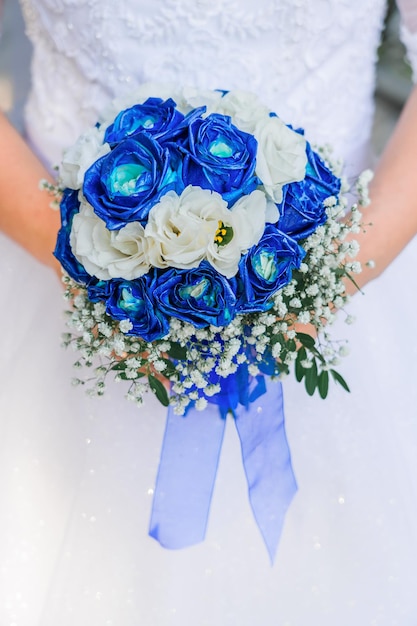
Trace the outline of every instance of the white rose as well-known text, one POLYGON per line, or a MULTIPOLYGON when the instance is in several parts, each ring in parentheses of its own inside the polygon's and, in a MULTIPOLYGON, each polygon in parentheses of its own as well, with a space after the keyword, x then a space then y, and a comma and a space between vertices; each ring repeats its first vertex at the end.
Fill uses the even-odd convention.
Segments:
POLYGON ((306 150, 306 141, 304 137, 287 127, 281 119, 274 116, 258 121, 254 134, 258 142, 256 173, 261 180, 268 196, 276 203, 280 203, 282 199, 282 188, 284 184, 304 180, 307 161, 306 150))
POLYGON ((106 154, 110 151, 110 147, 107 143, 103 144, 104 134, 104 130, 100 128, 95 127, 90 129, 81 135, 73 146, 67 149, 64 153, 60 169, 60 181, 64 187, 68 187, 72 189, 81 189, 85 173, 95 161, 106 154))
POLYGON ((240 259, 243 253, 258 242, 264 232, 266 211, 266 196, 261 190, 255 190, 250 194, 241 198, 229 210, 226 203, 218 193, 192 186, 188 186, 180 196, 171 191, 164 195, 158 204, 151 208, 145 230, 145 235, 148 241, 148 256, 151 264, 157 268, 173 267, 184 269, 198 267, 202 260, 206 259, 218 272, 227 277, 233 277, 237 272, 240 259))
POLYGON ((149 270, 150 266, 147 255, 147 242, 144 236, 144 229, 140 223, 136 222, 129 223, 119 230, 109 231, 105 223, 95 214, 92 206, 81 196, 81 204, 79 213, 74 216, 70 236, 70 245, 75 256, 85 268, 89 274, 103 280, 108 280, 112 278, 120 278, 131 280, 143 275, 149 270))
POLYGON ((229 212, 227 205, 219 193, 189 185, 179 196, 172 190, 162 197, 159 203, 152 207, 149 213, 145 233, 149 246, 149 258, 152 265, 162 268, 167 267, 172 267, 185 269, 197 267, 206 256, 208 244, 213 241, 220 221, 228 219, 229 212))
POLYGON ((257 124, 261 120, 265 120, 269 119, 269 110, 254 93, 238 90, 234 90, 227 93, 223 97, 218 100, 211 106, 209 106, 209 112, 214 112, 230 116, 234 125, 235 125, 241 130, 253 135, 257 124))
POLYGON ((225 229, 219 228, 220 234, 226 230, 226 239, 232 238, 227 243, 219 242, 218 237, 211 240, 207 250, 207 260, 222 274, 229 278, 236 275, 241 257, 249 248, 258 243, 264 232, 266 211, 266 198, 264 193, 258 189, 250 194, 241 198, 234 204, 224 222, 225 229))
POLYGON ((249 248, 258 243, 263 234, 265 228, 267 200, 265 194, 260 190, 256 190, 251 193, 239 199, 233 206, 231 210, 233 221, 236 231, 236 236, 238 240, 242 254, 247 252, 249 248))
POLYGON ((207 111, 205 115, 217 111, 217 107, 222 98, 222 94, 220 91, 212 90, 208 90, 197 89, 193 87, 184 87, 181 98, 179 99, 178 106, 181 111, 185 114, 194 109, 200 107, 205 106, 207 107, 207 111))
POLYGON ((275 224, 279 221, 280 213, 277 204, 276 204, 269 199, 267 199, 266 213, 265 218, 265 222, 268 223, 275 224))

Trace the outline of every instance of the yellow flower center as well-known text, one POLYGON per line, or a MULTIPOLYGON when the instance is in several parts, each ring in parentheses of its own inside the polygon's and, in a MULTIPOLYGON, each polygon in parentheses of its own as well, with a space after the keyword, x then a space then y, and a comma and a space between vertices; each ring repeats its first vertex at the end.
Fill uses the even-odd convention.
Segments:
POLYGON ((231 241, 233 237, 233 228, 225 225, 223 221, 219 220, 218 223, 218 227, 215 234, 214 240, 217 245, 221 246, 225 245, 231 241))

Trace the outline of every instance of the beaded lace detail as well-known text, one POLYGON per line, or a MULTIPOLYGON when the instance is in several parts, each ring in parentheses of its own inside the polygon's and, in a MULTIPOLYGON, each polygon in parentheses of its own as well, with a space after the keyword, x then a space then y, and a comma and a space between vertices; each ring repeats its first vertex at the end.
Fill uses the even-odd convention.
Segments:
POLYGON ((81 130, 96 120, 99 112, 113 96, 131 90, 134 85, 145 81, 174 82, 212 88, 244 88, 258 93, 271 108, 287 121, 305 127, 311 140, 332 143, 338 154, 348 154, 367 141, 373 112, 374 64, 385 7, 384 0, 213 0, 121 0, 116 3, 111 0, 21 0, 29 35, 34 45, 33 70, 33 87, 27 108, 27 122, 30 139, 51 161, 58 161, 62 148, 74 141, 81 130))

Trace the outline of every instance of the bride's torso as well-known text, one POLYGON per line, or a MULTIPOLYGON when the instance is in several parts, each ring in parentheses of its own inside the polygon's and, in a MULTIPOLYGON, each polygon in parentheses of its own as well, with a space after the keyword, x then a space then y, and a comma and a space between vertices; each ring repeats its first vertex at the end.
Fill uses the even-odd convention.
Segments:
MULTIPOLYGON (((410 267, 416 266, 416 255, 405 258, 366 298, 356 300, 358 324, 349 328, 352 352, 343 369, 353 393, 334 389, 326 401, 307 397, 294 380, 286 380, 286 425, 299 491, 290 508, 274 569, 269 563, 249 507, 237 436, 230 421, 227 425, 205 543, 191 549, 167 552, 146 536, 166 414, 149 400, 141 412, 124 400, 121 386, 111 386, 101 404, 85 400, 82 390, 71 387, 73 353, 64 354, 59 346, 61 298, 57 281, 4 238, 1 290, 3 294, 2 327, 8 329, 2 347, 0 411, 3 420, 1 481, 2 507, 0 587, 5 601, 0 608, 0 623, 27 626, 94 626, 105 624, 169 626, 195 624, 330 625, 347 626, 368 624, 409 626, 416 623, 415 587, 417 555, 415 524, 416 426, 415 356, 409 330, 414 324, 415 290, 410 289, 410 267), (393 324, 391 302, 399 303, 401 324, 393 324)), ((57 162, 62 148, 71 143, 85 126, 92 124, 109 99, 146 80, 254 90, 285 119, 306 128, 310 138, 331 142, 340 153, 351 157, 368 139, 373 108, 374 64, 385 0, 117 0, 21 0, 34 49, 33 87, 27 106, 28 136, 48 161, 57 162)))
POLYGON ((117 4, 110 0, 22 0, 28 33, 34 45, 33 66, 33 86, 27 107, 27 126, 29 138, 47 160, 56 163, 63 147, 69 145, 86 126, 95 122, 99 112, 113 96, 130 91, 135 84, 147 81, 172 82, 215 88, 244 88, 255 92, 286 121, 306 128, 312 141, 330 142, 338 153, 352 160, 368 141, 373 111, 374 65, 386 0, 238 0, 120 0, 117 4))

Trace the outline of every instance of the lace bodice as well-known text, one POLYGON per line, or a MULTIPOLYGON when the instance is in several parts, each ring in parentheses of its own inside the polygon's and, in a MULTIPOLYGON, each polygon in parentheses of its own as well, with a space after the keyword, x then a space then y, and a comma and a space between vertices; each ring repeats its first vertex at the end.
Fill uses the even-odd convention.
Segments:
POLYGON ((331 142, 338 154, 352 158, 353 153, 368 141, 373 111, 374 65, 386 0, 210 0, 118 0, 117 5, 111 0, 21 0, 27 24, 28 33, 34 45, 33 70, 33 87, 27 107, 27 122, 29 138, 47 159, 55 162, 59 159, 62 148, 71 143, 85 126, 95 121, 101 108, 115 95, 131 90, 133 85, 145 81, 165 81, 217 88, 243 88, 257 92, 286 122, 305 127, 312 141, 331 142))

